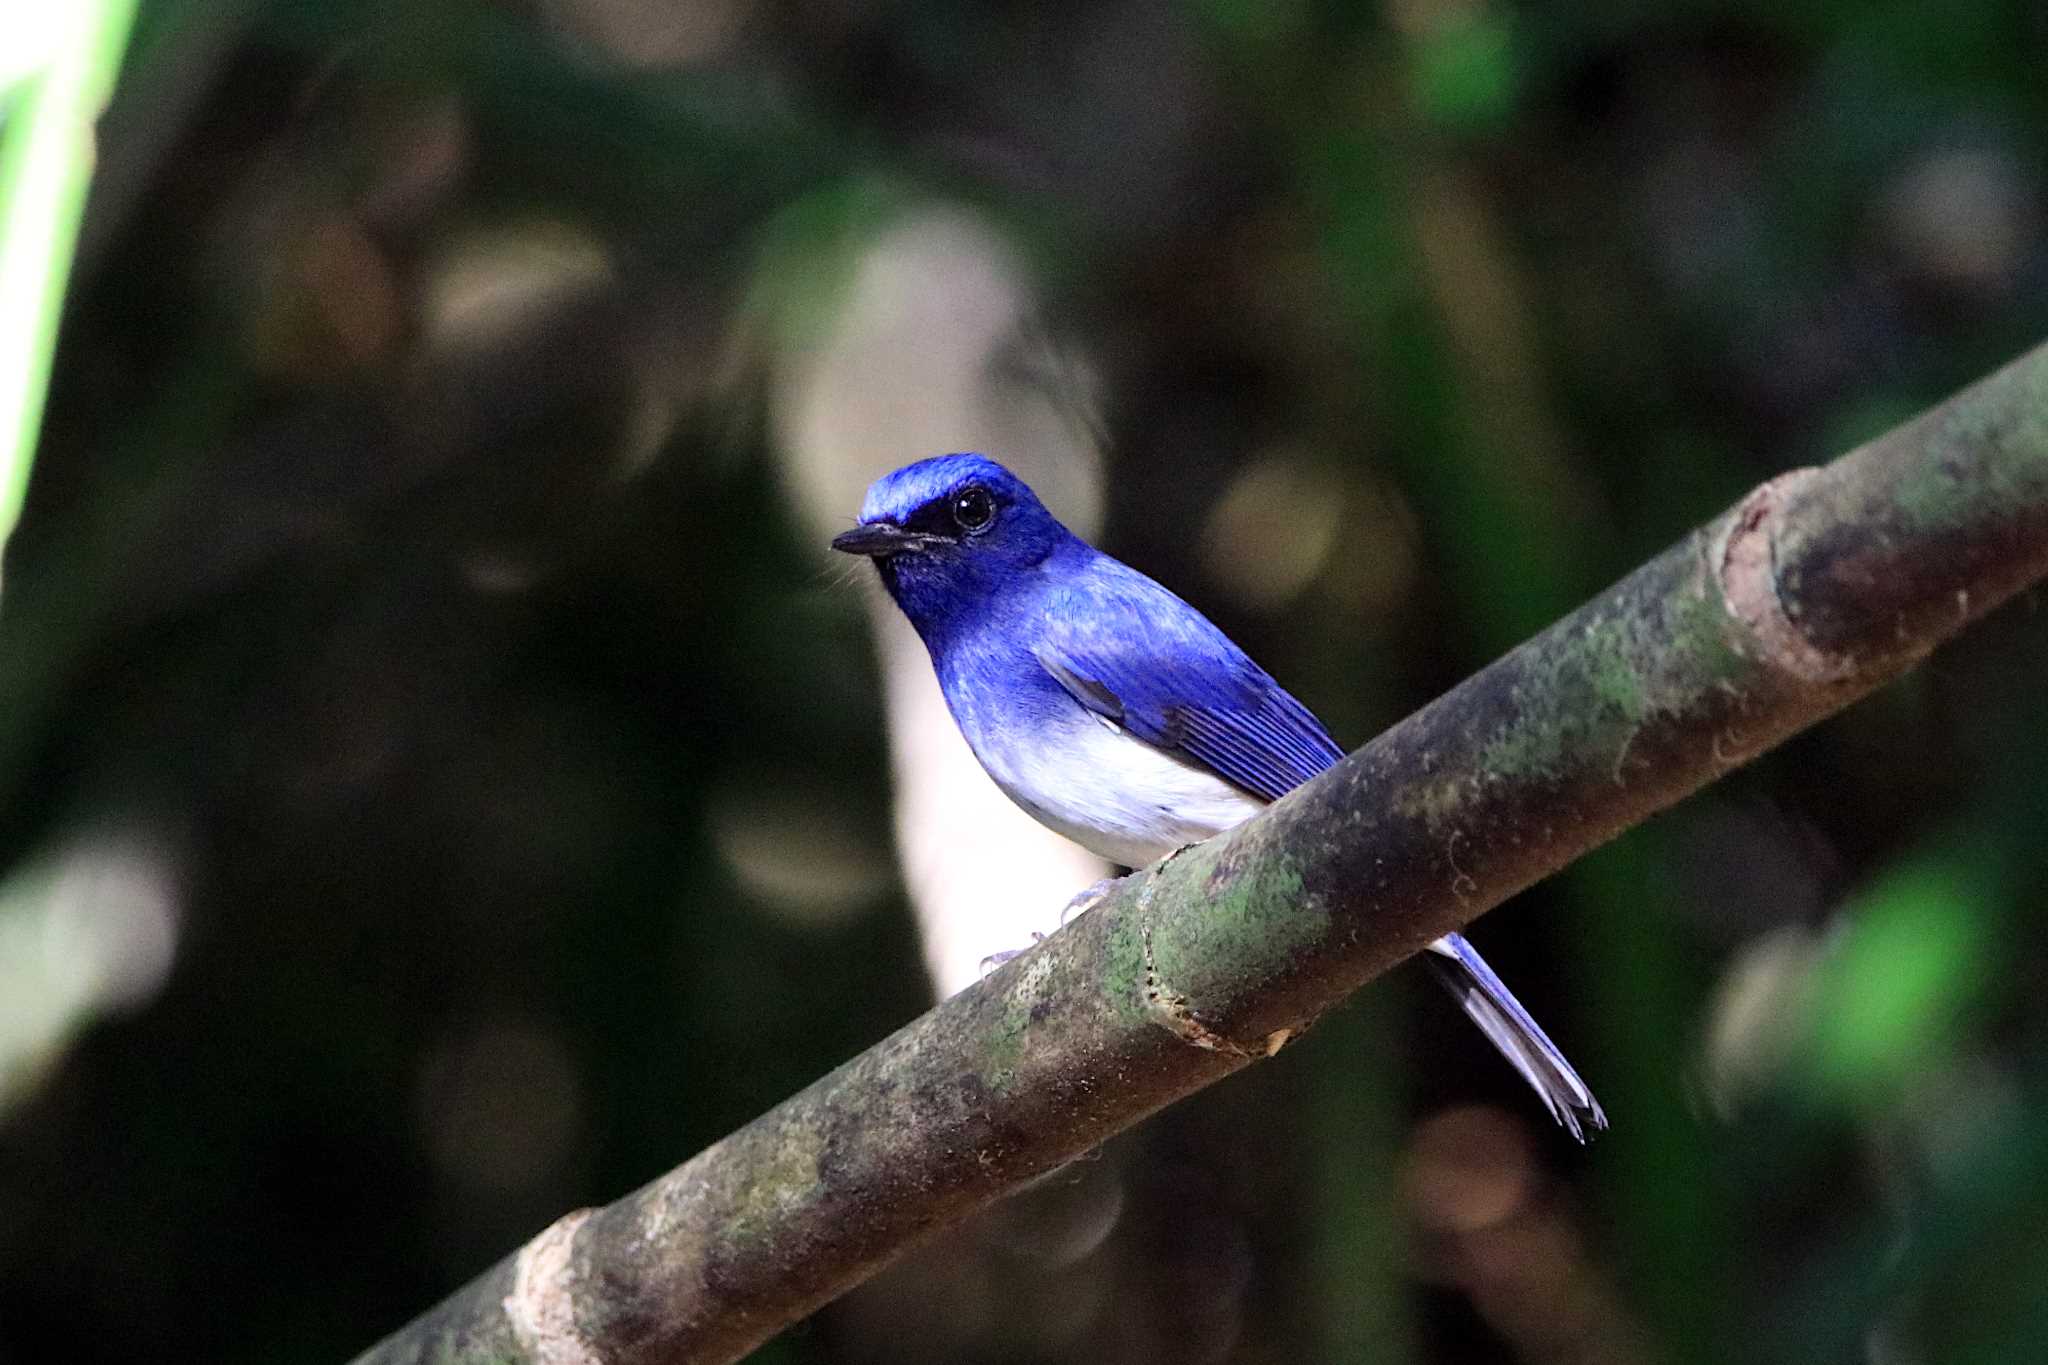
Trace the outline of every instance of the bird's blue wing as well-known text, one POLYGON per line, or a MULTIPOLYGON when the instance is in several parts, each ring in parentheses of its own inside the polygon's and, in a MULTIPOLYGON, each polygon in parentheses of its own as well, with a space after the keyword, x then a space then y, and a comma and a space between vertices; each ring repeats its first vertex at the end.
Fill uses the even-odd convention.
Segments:
MULTIPOLYGON (((1137 738, 1193 761, 1254 796, 1272 801, 1333 765, 1343 754, 1316 718, 1201 615, 1163 587, 1107 557, 1100 557, 1047 598, 1044 619, 1034 624, 1033 655, 1069 696, 1137 738)), ((1468 941, 1452 933, 1431 945, 1445 982, 1490 1040, 1538 1092, 1559 1122, 1583 1142, 1589 1128, 1605 1128, 1606 1115, 1569 1062, 1468 941)))
POLYGON ((1195 762, 1257 797, 1272 801, 1333 765, 1344 753, 1313 714, 1195 609, 1147 577, 1103 556, 1082 579, 1052 596, 1034 653, 1041 665, 1082 705, 1144 741, 1195 762))

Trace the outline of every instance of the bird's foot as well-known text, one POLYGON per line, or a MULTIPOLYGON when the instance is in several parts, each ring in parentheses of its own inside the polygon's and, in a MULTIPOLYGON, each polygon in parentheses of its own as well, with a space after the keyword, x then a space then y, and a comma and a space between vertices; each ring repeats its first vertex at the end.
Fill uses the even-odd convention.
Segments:
POLYGON ((1004 964, 1028 951, 1030 946, 1035 946, 1045 940, 1046 934, 1034 931, 1032 934, 1033 944, 1026 947, 993 953, 981 959, 979 964, 981 975, 985 977, 1004 964))
POLYGON ((1099 880, 1074 896, 1063 908, 1059 916, 1058 925, 1062 928, 1105 898, 1118 878, 1111 876, 1099 880))
MULTIPOLYGON (((1099 880, 1072 897, 1061 910, 1056 928, 1064 928, 1080 915, 1091 909, 1108 895, 1119 878, 1113 875, 1099 880)), ((1025 947, 990 954, 980 960, 981 974, 985 977, 1003 964, 1029 950, 1025 947)), ((1032 947, 1042 942, 1048 937, 1045 933, 1034 931, 1032 935, 1032 947)), ((1168 855, 1167 862, 1177 855, 1182 849, 1168 855)))

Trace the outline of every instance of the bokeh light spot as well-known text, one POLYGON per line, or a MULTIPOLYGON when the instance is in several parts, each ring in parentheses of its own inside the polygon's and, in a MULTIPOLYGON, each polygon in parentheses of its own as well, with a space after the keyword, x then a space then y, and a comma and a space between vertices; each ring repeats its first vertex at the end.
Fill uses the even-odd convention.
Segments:
POLYGON ((1293 600, 1313 581, 1334 548, 1345 508, 1344 490, 1334 475, 1303 458, 1276 452, 1249 464, 1215 504, 1202 532, 1202 559, 1208 574, 1247 611, 1271 611, 1293 600))

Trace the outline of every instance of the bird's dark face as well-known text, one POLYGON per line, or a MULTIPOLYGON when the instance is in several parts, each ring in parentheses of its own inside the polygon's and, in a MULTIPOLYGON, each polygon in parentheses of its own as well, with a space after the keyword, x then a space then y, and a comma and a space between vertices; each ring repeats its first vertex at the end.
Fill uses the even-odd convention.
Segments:
POLYGON ((918 461, 878 480, 868 491, 858 526, 834 538, 833 549, 872 558, 887 590, 928 642, 970 614, 987 610, 992 600, 1032 571, 1071 536, 1021 480, 992 460, 976 454, 954 454, 918 461))

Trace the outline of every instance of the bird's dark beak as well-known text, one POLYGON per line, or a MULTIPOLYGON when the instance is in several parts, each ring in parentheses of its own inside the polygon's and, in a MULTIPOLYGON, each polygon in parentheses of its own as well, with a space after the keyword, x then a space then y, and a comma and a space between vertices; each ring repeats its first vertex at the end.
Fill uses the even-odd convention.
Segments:
POLYGON ((831 548, 838 551, 877 559, 922 550, 931 543, 943 541, 948 538, 909 531, 885 521, 860 525, 839 535, 831 541, 831 548))

